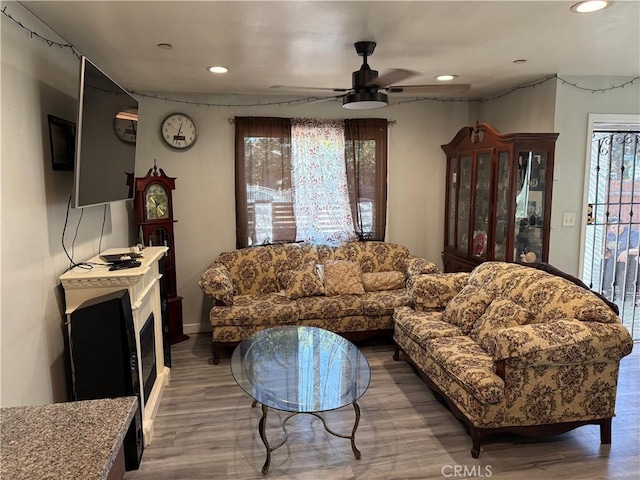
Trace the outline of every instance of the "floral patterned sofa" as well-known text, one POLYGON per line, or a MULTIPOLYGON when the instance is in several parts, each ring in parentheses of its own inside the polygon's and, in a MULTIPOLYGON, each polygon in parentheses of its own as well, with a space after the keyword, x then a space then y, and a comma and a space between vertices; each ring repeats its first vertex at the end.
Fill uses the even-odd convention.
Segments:
POLYGON ((485 262, 469 273, 432 274, 414 277, 409 293, 415 308, 401 307, 394 312, 395 361, 401 353, 423 379, 467 426, 472 439, 472 457, 478 458, 482 439, 489 433, 507 432, 533 436, 561 433, 586 424, 599 424, 601 443, 611 443, 611 420, 614 414, 619 361, 632 351, 633 344, 629 333, 613 310, 592 292, 558 276, 523 265, 498 262, 485 262))
POLYGON ((213 297, 215 303, 211 310, 213 364, 219 363, 221 347, 235 344, 257 331, 268 327, 293 324, 320 327, 354 339, 385 332, 391 335, 393 330, 393 312, 396 307, 409 305, 406 283, 413 275, 440 271, 436 265, 421 258, 411 255, 406 247, 391 243, 373 241, 369 242, 346 242, 336 247, 311 245, 300 243, 251 247, 223 253, 209 265, 198 283, 204 293, 213 297))

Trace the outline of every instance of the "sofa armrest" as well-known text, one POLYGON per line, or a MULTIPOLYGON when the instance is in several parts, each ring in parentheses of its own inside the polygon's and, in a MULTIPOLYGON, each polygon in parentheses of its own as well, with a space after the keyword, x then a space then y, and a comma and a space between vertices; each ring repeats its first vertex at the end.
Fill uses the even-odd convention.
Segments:
POLYGON ((224 265, 215 263, 206 269, 198 283, 202 291, 206 294, 211 296, 216 300, 228 306, 233 305, 233 283, 228 270, 224 265))
POLYGON ((620 324, 592 322, 584 322, 573 319, 566 319, 543 324, 530 324, 497 329, 494 335, 483 337, 482 346, 497 361, 506 360, 508 364, 530 365, 573 364, 618 361, 630 353, 633 347, 633 342, 627 329, 620 324))
POLYGON ((405 273, 407 277, 412 277, 416 275, 438 273, 442 273, 435 263, 430 262, 423 258, 411 255, 405 261, 405 273))
POLYGON ((464 272, 460 273, 434 273, 414 276, 408 278, 407 283, 408 292, 410 299, 416 310, 423 311, 443 310, 452 298, 458 294, 468 283, 469 273, 464 272))

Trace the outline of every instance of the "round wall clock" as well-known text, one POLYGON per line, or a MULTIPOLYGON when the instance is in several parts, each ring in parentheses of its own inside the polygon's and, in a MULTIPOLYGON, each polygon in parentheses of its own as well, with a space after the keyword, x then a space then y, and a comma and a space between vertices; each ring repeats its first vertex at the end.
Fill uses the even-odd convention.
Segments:
POLYGON ((124 142, 135 144, 137 139, 137 132, 138 112, 136 108, 132 107, 127 107, 117 113, 114 119, 114 130, 117 137, 124 142))
POLYGON ((167 145, 175 149, 182 150, 190 148, 197 141, 197 128, 195 122, 187 115, 183 113, 172 113, 165 118, 161 124, 161 136, 167 145))

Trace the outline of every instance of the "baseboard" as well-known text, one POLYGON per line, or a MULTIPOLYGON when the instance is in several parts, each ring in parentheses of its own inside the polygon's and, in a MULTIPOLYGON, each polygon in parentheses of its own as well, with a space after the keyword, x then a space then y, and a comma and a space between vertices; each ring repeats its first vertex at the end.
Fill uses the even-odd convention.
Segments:
POLYGON ((194 324, 183 324, 183 331, 186 335, 202 333, 211 333, 212 329, 210 325, 205 325, 198 323, 194 324))

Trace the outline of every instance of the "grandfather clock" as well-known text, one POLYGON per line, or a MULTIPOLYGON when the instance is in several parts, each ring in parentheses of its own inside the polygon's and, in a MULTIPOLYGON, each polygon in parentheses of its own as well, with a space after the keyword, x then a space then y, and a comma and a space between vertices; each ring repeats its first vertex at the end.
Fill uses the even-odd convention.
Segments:
POLYGON ((161 285, 163 296, 167 303, 166 312, 168 318, 169 342, 173 344, 190 338, 183 333, 182 298, 177 294, 176 279, 174 231, 174 222, 172 204, 172 192, 175 188, 175 178, 168 177, 162 169, 158 169, 154 160, 154 167, 148 171, 145 177, 135 179, 134 224, 139 226, 143 244, 147 246, 168 246, 167 255, 163 262, 161 285))

